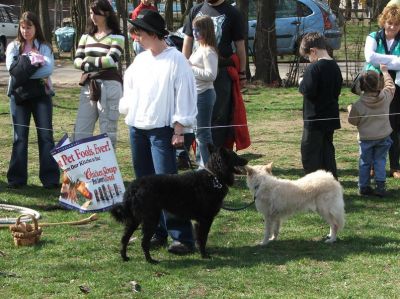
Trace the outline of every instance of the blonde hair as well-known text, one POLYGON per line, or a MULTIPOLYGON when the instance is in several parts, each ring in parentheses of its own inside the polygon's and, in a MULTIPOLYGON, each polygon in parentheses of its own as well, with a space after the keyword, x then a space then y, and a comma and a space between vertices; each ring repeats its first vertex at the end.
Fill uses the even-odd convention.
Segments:
POLYGON ((204 43, 209 46, 214 48, 215 51, 217 51, 217 45, 215 33, 214 24, 211 18, 212 17, 206 16, 208 15, 203 15, 201 16, 197 16, 193 21, 192 25, 198 29, 200 34, 203 38, 204 43))
POLYGON ((400 25, 400 7, 397 5, 388 5, 390 6, 386 6, 378 18, 378 23, 381 28, 383 28, 384 27, 386 22, 389 21, 391 21, 396 24, 400 25))

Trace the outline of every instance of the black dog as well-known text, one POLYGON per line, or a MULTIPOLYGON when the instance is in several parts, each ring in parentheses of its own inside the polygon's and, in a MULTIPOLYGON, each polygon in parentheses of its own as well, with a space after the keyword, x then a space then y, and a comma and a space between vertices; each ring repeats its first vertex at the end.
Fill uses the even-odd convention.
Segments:
POLYGON ((124 261, 129 260, 126 253, 128 242, 133 233, 141 223, 143 235, 141 244, 146 260, 151 263, 157 263, 157 261, 151 258, 149 251, 150 247, 150 241, 154 233, 159 221, 161 210, 165 210, 177 216, 196 221, 195 230, 200 253, 203 258, 208 258, 205 248, 209 231, 215 216, 217 215, 222 205, 223 200, 228 191, 228 186, 232 186, 234 182, 234 173, 240 173, 239 169, 234 168, 247 165, 247 160, 240 157, 232 151, 222 148, 216 149, 209 145, 210 157, 205 169, 177 175, 153 175, 140 178, 132 182, 125 193, 123 202, 114 206, 111 212, 116 220, 125 224, 125 229, 121 241, 122 245, 120 253, 124 261))

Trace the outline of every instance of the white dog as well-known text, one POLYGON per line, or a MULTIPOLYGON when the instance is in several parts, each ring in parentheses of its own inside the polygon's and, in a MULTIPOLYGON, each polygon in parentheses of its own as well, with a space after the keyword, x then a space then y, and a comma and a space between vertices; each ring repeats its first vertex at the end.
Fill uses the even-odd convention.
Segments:
POLYGON ((310 210, 318 213, 330 226, 330 232, 328 238, 325 242, 332 243, 336 241, 337 232, 344 227, 344 211, 343 190, 339 182, 337 182, 331 173, 321 170, 316 171, 301 178, 293 181, 285 179, 280 179, 272 175, 272 163, 265 166, 245 166, 247 174, 247 184, 255 199, 255 204, 258 211, 264 215, 265 227, 265 235, 261 245, 265 245, 271 241, 277 239, 281 223, 285 219, 297 212, 310 210))

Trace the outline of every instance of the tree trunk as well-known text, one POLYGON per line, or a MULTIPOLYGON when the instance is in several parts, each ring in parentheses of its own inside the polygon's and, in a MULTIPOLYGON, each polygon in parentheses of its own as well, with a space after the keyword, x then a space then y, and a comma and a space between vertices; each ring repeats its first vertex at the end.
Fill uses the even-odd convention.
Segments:
POLYGON ((185 11, 182 14, 181 19, 181 23, 183 24, 187 15, 188 15, 190 11, 193 6, 193 0, 187 0, 186 3, 185 7, 185 11))
MULTIPOLYGON (((71 16, 73 27, 74 27, 76 31, 75 36, 75 46, 73 49, 73 54, 75 51, 76 47, 78 46, 79 40, 81 36, 85 31, 86 27, 88 12, 86 9, 88 6, 87 0, 71 0, 71 16)), ((74 54, 72 56, 74 57, 74 54)))
POLYGON ((36 0, 21 0, 21 5, 20 14, 22 15, 23 12, 29 11, 35 13, 38 17, 39 13, 39 2, 36 0))
POLYGON ((277 59, 275 24, 275 1, 268 1, 258 0, 257 19, 257 23, 255 39, 255 67, 256 65, 255 79, 271 85, 278 86, 282 83, 279 74, 277 59))
MULTIPOLYGON (((126 66, 129 66, 131 63, 131 59, 129 47, 129 43, 131 42, 128 34, 127 23, 127 4, 126 0, 119 0, 121 1, 116 1, 117 13, 117 15, 118 19, 122 19, 123 29, 122 27, 123 36, 125 37, 125 41, 124 54, 126 66)), ((119 69, 122 70, 122 68, 119 69)))
POLYGON ((248 16, 249 4, 249 0, 238 0, 237 3, 237 7, 239 11, 240 11, 242 16, 242 20, 244 24, 244 29, 243 27, 244 33, 244 37, 246 53, 246 72, 247 78, 250 78, 251 76, 249 65, 249 57, 248 38, 248 16))
POLYGON ((42 30, 45 38, 47 42, 52 43, 52 33, 49 20, 50 20, 48 2, 48 0, 40 0, 39 3, 39 19, 42 30))
POLYGON ((165 0, 165 19, 167 30, 172 31, 173 29, 173 22, 174 24, 173 15, 173 0, 165 0))

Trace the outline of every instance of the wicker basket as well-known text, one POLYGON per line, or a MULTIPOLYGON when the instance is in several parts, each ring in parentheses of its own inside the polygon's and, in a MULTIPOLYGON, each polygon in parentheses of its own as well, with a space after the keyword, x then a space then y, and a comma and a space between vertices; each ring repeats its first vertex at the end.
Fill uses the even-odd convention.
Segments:
POLYGON ((14 239, 15 246, 26 246, 36 244, 40 239, 41 234, 43 230, 38 226, 38 222, 34 216, 29 214, 20 215, 17 219, 15 224, 9 227, 11 232, 14 239), (21 223, 20 219, 25 216, 31 217, 34 224, 33 228, 31 224, 22 222, 21 223))

